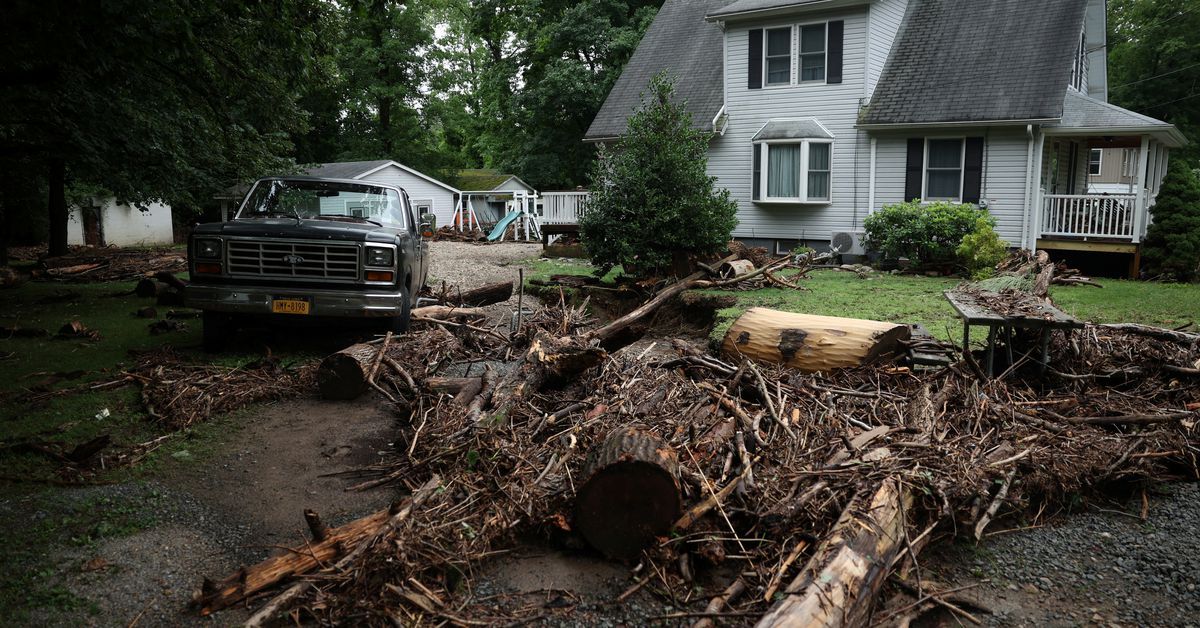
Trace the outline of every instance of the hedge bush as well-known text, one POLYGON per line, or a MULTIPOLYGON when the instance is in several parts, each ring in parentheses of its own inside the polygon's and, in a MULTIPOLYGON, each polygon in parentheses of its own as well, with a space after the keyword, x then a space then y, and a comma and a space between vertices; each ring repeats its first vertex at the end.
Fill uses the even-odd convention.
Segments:
POLYGON ((1153 222, 1149 225, 1143 245, 1143 255, 1144 263, 1149 274, 1165 276, 1181 281, 1193 281, 1200 277, 1200 179, 1190 165, 1180 158, 1169 162, 1168 171, 1151 211, 1153 222))
POLYGON ((866 249, 880 253, 887 260, 906 258, 920 266, 930 266, 960 264, 973 274, 984 272, 1001 259, 1008 245, 995 234, 995 221, 987 212, 973 205, 945 202, 922 203, 917 200, 885 206, 864 220, 866 249))

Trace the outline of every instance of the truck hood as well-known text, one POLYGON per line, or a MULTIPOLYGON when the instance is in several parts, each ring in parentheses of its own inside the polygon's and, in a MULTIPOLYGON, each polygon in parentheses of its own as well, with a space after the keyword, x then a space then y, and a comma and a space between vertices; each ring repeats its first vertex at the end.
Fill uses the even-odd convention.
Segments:
POLYGON ((194 234, 199 235, 330 240, 391 243, 402 230, 395 228, 378 226, 374 224, 336 221, 303 219, 299 221, 293 218, 270 218, 237 220, 226 222, 200 224, 194 230, 194 234))

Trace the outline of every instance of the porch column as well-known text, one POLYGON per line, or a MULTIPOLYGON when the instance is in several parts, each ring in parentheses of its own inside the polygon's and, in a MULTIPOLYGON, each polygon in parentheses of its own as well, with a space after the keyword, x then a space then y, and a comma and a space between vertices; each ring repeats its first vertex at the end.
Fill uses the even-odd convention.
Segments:
POLYGON ((1132 243, 1139 243, 1145 219, 1145 215, 1147 207, 1146 187, 1149 145, 1150 139, 1148 135, 1142 135, 1137 166, 1137 183, 1135 201, 1135 209, 1132 230, 1132 243))
POLYGON ((1028 250, 1037 251, 1037 243, 1042 227, 1042 219, 1044 210, 1043 203, 1042 180, 1045 169, 1043 161, 1044 157, 1045 133, 1039 131, 1035 151, 1032 181, 1031 207, 1026 210, 1032 213, 1031 217, 1028 250))

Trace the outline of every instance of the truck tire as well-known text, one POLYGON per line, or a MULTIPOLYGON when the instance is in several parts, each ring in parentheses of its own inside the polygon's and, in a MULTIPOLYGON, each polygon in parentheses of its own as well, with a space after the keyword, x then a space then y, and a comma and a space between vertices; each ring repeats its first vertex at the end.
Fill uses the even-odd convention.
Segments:
POLYGON ((402 310, 399 316, 393 317, 390 322, 390 331, 397 334, 407 332, 410 326, 412 305, 409 290, 406 286, 401 293, 402 310))
POLYGON ((231 337, 237 329, 231 316, 224 313, 204 310, 202 321, 202 344, 204 351, 211 353, 218 353, 227 346, 231 337))

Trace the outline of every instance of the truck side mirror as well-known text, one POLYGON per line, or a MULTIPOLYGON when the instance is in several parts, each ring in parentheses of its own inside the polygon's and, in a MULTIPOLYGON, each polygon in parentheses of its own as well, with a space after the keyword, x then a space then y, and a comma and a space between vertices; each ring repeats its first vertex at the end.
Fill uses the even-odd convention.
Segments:
POLYGON ((436 218, 434 214, 430 213, 426 213, 420 215, 419 224, 420 231, 423 237, 432 237, 436 228, 436 218))

